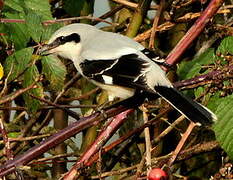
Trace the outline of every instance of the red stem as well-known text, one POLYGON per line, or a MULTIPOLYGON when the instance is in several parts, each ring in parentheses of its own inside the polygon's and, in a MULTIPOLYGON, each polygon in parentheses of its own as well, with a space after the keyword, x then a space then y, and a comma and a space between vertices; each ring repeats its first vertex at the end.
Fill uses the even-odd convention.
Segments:
POLYGON ((185 35, 179 42, 176 46, 169 54, 166 59, 166 63, 170 65, 172 65, 176 64, 179 60, 179 59, 184 52, 190 45, 200 34, 202 32, 206 25, 215 14, 220 7, 224 1, 222 0, 211 0, 211 1, 208 6, 203 12, 201 16, 200 16, 189 30, 185 35))
POLYGON ((63 178, 65 180, 72 180, 77 175, 78 171, 78 169, 82 168, 85 163, 89 163, 88 162, 91 158, 107 141, 118 129, 122 124, 125 120, 128 114, 134 111, 132 110, 134 109, 129 109, 117 115, 112 120, 101 133, 98 137, 88 149, 81 157, 79 161, 76 162, 76 163, 71 169, 63 178))
MULTIPOLYGON (((86 117, 80 118, 80 120, 76 122, 71 124, 67 127, 40 143, 24 153, 24 154, 18 156, 12 160, 8 161, 2 166, 0 166, 0 177, 4 176, 14 171, 17 166, 21 166, 26 164, 37 157, 44 153, 50 149, 74 135, 87 128, 96 124, 105 119, 105 118, 100 115, 100 113, 94 113, 96 114, 86 117)), ((111 117, 118 114, 123 111, 127 109, 125 108, 121 106, 122 107, 114 108, 110 109, 105 112, 108 116, 109 117, 111 117)))

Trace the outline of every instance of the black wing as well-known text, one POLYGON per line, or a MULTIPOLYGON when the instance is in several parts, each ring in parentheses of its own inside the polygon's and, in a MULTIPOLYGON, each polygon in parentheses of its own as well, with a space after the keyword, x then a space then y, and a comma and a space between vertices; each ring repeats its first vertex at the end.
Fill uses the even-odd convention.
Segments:
POLYGON ((143 89, 148 91, 150 88, 146 86, 145 78, 143 73, 146 68, 148 68, 149 64, 148 62, 142 59, 136 54, 128 54, 130 55, 125 55, 117 59, 109 60, 86 60, 82 63, 80 65, 85 76, 95 81, 105 84, 113 85, 117 85, 126 87, 143 89), (111 78, 111 82, 109 81, 105 81, 106 77, 107 77, 111 78))

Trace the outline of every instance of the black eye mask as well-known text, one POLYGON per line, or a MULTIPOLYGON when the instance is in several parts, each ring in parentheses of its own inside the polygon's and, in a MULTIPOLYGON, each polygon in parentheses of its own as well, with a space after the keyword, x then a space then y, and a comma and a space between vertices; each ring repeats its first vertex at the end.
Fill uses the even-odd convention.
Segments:
POLYGON ((64 44, 68 42, 72 42, 79 43, 81 39, 80 38, 79 34, 75 33, 73 33, 67 36, 62 36, 58 37, 55 41, 60 45, 64 44))
POLYGON ((79 43, 81 40, 79 34, 75 33, 73 33, 67 36, 61 36, 57 38, 51 43, 43 46, 44 47, 40 49, 39 52, 40 54, 44 56, 49 55, 49 53, 45 53, 45 52, 55 48, 68 42, 72 42, 79 43))

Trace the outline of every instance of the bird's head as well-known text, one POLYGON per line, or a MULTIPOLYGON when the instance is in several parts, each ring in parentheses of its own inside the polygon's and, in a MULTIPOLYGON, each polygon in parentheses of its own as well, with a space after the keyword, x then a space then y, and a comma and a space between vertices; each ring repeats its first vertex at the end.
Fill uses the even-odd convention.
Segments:
POLYGON ((98 30, 94 27, 86 24, 82 24, 74 23, 76 24, 71 24, 63 27, 57 30, 52 36, 48 42, 48 44, 44 45, 40 50, 40 54, 45 55, 47 55, 52 54, 61 56, 61 57, 69 59, 74 61, 74 60, 78 58, 82 49, 82 45, 88 37, 89 38, 93 31, 94 32, 98 30))
POLYGON ((40 49, 40 53, 43 55, 47 55, 52 54, 61 56, 61 57, 73 60, 74 59, 79 55, 82 48, 81 45, 81 40, 80 35, 76 32, 72 32, 60 31, 59 33, 55 32, 55 34, 50 38, 49 42, 40 49))

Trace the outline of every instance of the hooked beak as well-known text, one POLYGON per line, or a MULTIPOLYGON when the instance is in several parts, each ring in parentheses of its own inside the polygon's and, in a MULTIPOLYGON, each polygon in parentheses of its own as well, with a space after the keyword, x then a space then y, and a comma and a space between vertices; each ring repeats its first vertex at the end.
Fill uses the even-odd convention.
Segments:
POLYGON ((38 53, 42 56, 46 56, 51 54, 53 53, 49 51, 59 46, 60 44, 56 41, 55 41, 49 44, 43 45, 38 51, 38 53))

